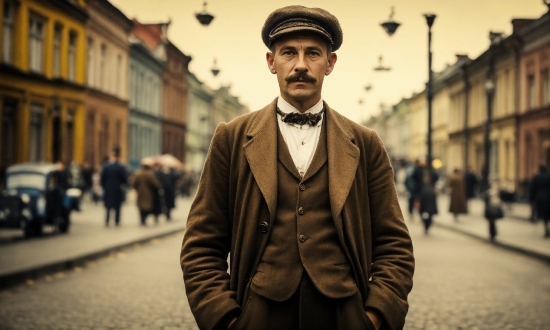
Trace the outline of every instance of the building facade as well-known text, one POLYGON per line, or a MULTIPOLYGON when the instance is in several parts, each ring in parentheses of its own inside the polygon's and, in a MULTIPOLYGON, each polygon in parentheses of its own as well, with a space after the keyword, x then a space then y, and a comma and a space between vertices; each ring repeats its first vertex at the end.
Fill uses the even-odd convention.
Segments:
POLYGON ((129 164, 134 169, 138 167, 142 158, 161 154, 162 140, 162 74, 166 56, 164 44, 159 40, 155 41, 154 36, 138 22, 134 19, 134 28, 130 37, 130 107, 128 141, 129 147, 129 164))
POLYGON ((0 128, 0 171, 14 163, 30 161, 82 161, 83 157, 85 56, 85 24, 88 18, 84 1, 22 0, 0 0, 0 31, 0 120, 2 124, 0 128))
POLYGON ((211 129, 210 116, 212 112, 212 103, 214 96, 214 91, 204 84, 192 73, 188 73, 187 80, 189 88, 188 91, 187 121, 186 148, 186 164, 188 169, 196 173, 200 173, 204 163, 213 131, 211 129))
POLYGON ((408 159, 414 160, 427 157, 427 103, 425 90, 420 93, 415 93, 409 100, 410 113, 409 118, 409 131, 410 131, 408 147, 408 159))
POLYGON ((538 172, 538 165, 543 164, 550 166, 550 45, 550 10, 546 14, 523 28, 519 33, 523 41, 518 76, 520 96, 519 100, 518 133, 518 146, 519 152, 518 177, 522 193, 526 190, 534 174, 538 172))
POLYGON ((166 51, 167 58, 163 73, 163 117, 162 128, 163 132, 162 143, 162 152, 171 154, 183 162, 185 162, 185 142, 187 123, 188 89, 188 85, 186 77, 188 72, 188 65, 192 58, 182 53, 173 43, 167 42, 166 51))
POLYGON ((129 109, 128 105, 129 89, 128 74, 130 45, 127 39, 134 23, 107 0, 89 0, 88 7, 90 18, 87 23, 87 52, 86 82, 87 88, 85 102, 86 111, 85 118, 86 122, 85 161, 98 168, 113 147, 119 147, 121 151, 121 159, 126 162, 128 155, 128 121, 129 109))

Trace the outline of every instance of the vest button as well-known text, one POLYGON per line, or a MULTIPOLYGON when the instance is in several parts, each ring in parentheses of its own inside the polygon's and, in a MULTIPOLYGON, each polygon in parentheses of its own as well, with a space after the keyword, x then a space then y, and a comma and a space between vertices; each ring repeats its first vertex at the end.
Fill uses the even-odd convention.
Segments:
POLYGON ((301 190, 299 191, 303 191, 306 190, 306 186, 304 184, 300 184, 299 189, 301 190))
POLYGON ((260 223, 259 228, 261 233, 266 233, 268 230, 268 223, 264 221, 260 223))
POLYGON ((298 209, 298 213, 299 215, 303 215, 305 212, 303 208, 304 207, 299 207, 298 209))
POLYGON ((307 240, 307 237, 304 235, 303 234, 299 235, 299 240, 302 244, 303 243, 307 240))

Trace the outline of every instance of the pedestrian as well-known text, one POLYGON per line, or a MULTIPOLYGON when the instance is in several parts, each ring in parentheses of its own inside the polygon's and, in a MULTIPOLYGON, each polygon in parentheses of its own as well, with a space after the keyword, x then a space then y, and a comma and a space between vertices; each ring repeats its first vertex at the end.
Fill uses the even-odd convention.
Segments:
POLYGON ((161 185, 163 202, 162 203, 167 222, 171 220, 171 210, 175 208, 175 204, 176 186, 178 178, 174 171, 168 167, 162 166, 158 172, 156 173, 158 178, 161 185))
POLYGON ((550 219, 550 174, 547 166, 543 164, 539 166, 539 173, 534 176, 531 182, 530 191, 530 200, 533 200, 535 205, 536 211, 535 213, 537 217, 543 220, 544 228, 544 237, 546 238, 550 237, 549 225, 550 219))
POLYGON ((453 214, 455 221, 458 221, 458 214, 467 214, 468 211, 465 188, 464 187, 464 181, 465 181, 463 177, 458 169, 454 169, 453 173, 449 177, 448 182, 448 186, 450 193, 450 201, 449 212, 453 214))
POLYGON ((163 175, 161 171, 161 164, 155 158, 152 162, 152 168, 155 175, 159 184, 159 188, 155 190, 155 192, 153 195, 153 208, 152 213, 157 224, 159 220, 159 217, 163 212, 165 208, 164 203, 164 193, 161 180, 163 175))
POLYGON ((414 212, 417 199, 416 182, 413 176, 415 172, 419 165, 419 161, 420 160, 416 159, 413 166, 413 164, 408 164, 406 168, 405 186, 407 190, 408 194, 408 208, 409 218, 411 221, 414 220, 414 212))
MULTIPOLYGON (((157 178, 152 168, 154 161, 152 158, 143 158, 141 169, 136 172, 133 182, 133 186, 137 194, 137 204, 140 214, 140 219, 142 227, 146 225, 146 220, 149 214, 155 215, 155 196, 158 196, 158 191, 161 187, 160 183, 157 178)), ((158 214, 155 217, 156 222, 158 222, 158 214)))
POLYGON ((94 172, 93 167, 89 164, 91 163, 85 162, 82 168, 82 175, 83 191, 83 195, 87 195, 89 196, 91 201, 93 200, 93 176, 94 172))
POLYGON ((428 234, 430 228, 433 221, 433 216, 438 214, 437 199, 436 200, 435 184, 438 180, 438 176, 434 169, 431 168, 427 163, 425 159, 421 159, 413 174, 416 190, 416 198, 419 204, 419 211, 424 227, 425 234, 428 234))
POLYGON ((489 237, 491 241, 494 241, 498 233, 497 230, 496 221, 504 217, 502 203, 499 197, 499 189, 498 182, 494 181, 486 192, 484 197, 485 203, 485 210, 484 214, 486 219, 488 220, 489 228, 489 237))
POLYGON ((220 123, 215 132, 189 215, 181 253, 181 263, 188 301, 199 328, 240 329, 402 329, 408 308, 407 297, 411 289, 414 264, 411 241, 399 206, 389 157, 380 139, 375 132, 344 117, 328 106, 321 94, 324 77, 332 74, 337 58, 336 51, 342 43, 342 30, 335 16, 322 9, 290 6, 274 10, 266 20, 261 35, 270 51, 265 55, 270 73, 277 75, 280 95, 265 108, 239 117, 228 123, 220 123), (228 253, 230 258, 230 273, 227 272, 228 253))
POLYGON ((115 213, 115 224, 117 227, 120 223, 120 209, 125 197, 125 193, 124 189, 127 184, 127 174, 125 168, 119 161, 120 153, 120 149, 117 147, 110 152, 109 160, 105 162, 101 174, 101 185, 103 192, 103 200, 106 211, 105 225, 109 226, 110 213, 113 209, 115 213))
POLYGON ((464 175, 465 187, 466 199, 469 200, 475 197, 475 193, 477 186, 479 182, 477 175, 473 172, 473 168, 471 165, 467 165, 467 170, 464 175))

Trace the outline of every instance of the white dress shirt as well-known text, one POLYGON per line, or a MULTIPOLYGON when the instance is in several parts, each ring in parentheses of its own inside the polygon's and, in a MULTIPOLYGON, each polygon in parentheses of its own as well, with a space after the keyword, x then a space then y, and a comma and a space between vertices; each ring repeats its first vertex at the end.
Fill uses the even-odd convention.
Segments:
MULTIPOLYGON (((277 114, 279 129, 288 148, 291 156, 298 171, 303 178, 312 161, 320 136, 322 122, 324 118, 324 113, 321 120, 313 128, 308 124, 302 125, 286 123, 282 121, 282 116, 277 114)), ((278 108, 285 113, 299 112, 299 111, 279 96, 277 103, 278 108)), ((324 108, 322 98, 319 102, 305 112, 318 113, 324 108)))

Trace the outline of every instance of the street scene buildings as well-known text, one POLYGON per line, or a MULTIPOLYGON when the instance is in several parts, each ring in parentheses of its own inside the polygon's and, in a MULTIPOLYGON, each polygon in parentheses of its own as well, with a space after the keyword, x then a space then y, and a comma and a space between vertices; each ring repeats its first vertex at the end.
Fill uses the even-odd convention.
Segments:
POLYGON ((1 120, 0 173, 12 164, 38 161, 89 164, 98 170, 114 147, 120 149, 121 161, 136 169, 143 157, 171 154, 184 164, 189 147, 191 153, 199 153, 192 169, 200 174, 209 141, 218 122, 229 120, 249 110, 223 86, 203 103, 188 100, 189 96, 203 93, 192 88, 204 89, 200 81, 189 86, 187 75, 190 58, 166 37, 170 22, 144 24, 135 19, 131 20, 107 0, 74 1, 2 0, 0 8, 2 18, 2 32, 0 36, 0 116, 1 120), (188 118, 207 118, 197 122, 200 128, 192 128, 195 135, 199 133, 200 149, 193 139, 187 144, 188 118))
MULTIPOLYGON (((550 56, 550 12, 537 19, 515 19, 511 21, 513 32, 508 37, 495 32, 486 51, 473 60, 462 54, 457 55, 456 61, 440 72, 434 73, 433 87, 434 95, 433 101, 432 140, 434 165, 444 177, 455 168, 465 170, 470 164, 476 173, 481 174, 484 166, 485 152, 484 136, 487 122, 487 96, 489 92, 493 93, 490 139, 490 163, 489 173, 491 180, 498 180, 500 188, 516 195, 517 199, 526 199, 530 179, 537 173, 540 164, 550 164, 550 84, 549 80, 550 56), (494 67, 493 79, 487 77, 490 64, 494 67)), ((426 89, 382 111, 379 115, 372 117, 363 124, 376 130, 382 137, 392 158, 412 161, 427 155, 427 112, 426 89), (405 141, 400 143, 404 148, 398 149, 397 140, 405 141), (397 123, 406 122, 407 130, 397 123)))
MULTIPOLYGON (((276 78, 265 68, 265 49, 260 40, 260 20, 253 29, 241 15, 227 15, 242 1, 253 14, 288 5, 286 0, 263 2, 250 0, 208 2, 230 18, 221 29, 206 28, 214 18, 203 4, 203 11, 191 12, 187 1, 111 0, 0 0, 0 329, 198 329, 188 301, 177 258, 197 187, 216 127, 252 110, 240 99, 239 80, 247 80, 254 88, 245 88, 249 102, 255 96, 266 104, 279 94, 276 78), (205 78, 195 65, 204 61, 210 66, 212 49, 224 67, 221 80, 216 60, 205 78), (227 66, 218 48, 238 59, 227 66), (193 36, 203 37, 202 30, 212 38, 195 46, 193 36), (260 74, 248 56, 252 52, 264 70, 260 74), (189 19, 194 25, 177 25, 189 19)), ((550 231, 538 213, 533 181, 547 174, 542 168, 550 164, 550 0, 548 12, 518 19, 513 11, 500 18, 510 23, 510 33, 492 32, 478 55, 450 52, 451 63, 440 67, 424 86, 425 76, 404 77, 401 65, 422 66, 410 54, 424 52, 424 44, 415 39, 399 64, 386 53, 374 70, 391 71, 381 61, 391 64, 402 80, 417 80, 419 88, 408 87, 403 95, 389 82, 395 102, 381 104, 376 115, 355 120, 378 134, 392 161, 400 210, 391 211, 397 221, 404 221, 414 246, 415 270, 404 329, 550 329, 550 231), (431 193, 437 209, 429 232, 420 206, 423 191, 431 193), (496 182, 505 200, 496 199, 502 215, 497 222, 486 214, 491 201, 489 183, 496 182), (451 174, 467 187, 455 194, 464 198, 465 211, 452 212, 451 174), (438 180, 432 184, 424 163, 430 149, 438 180)), ((338 66, 327 80, 322 96, 332 108, 337 99, 346 99, 341 88, 352 90, 355 77, 365 78, 360 64, 346 62, 354 56, 371 69, 366 49, 395 46, 376 42, 376 33, 366 29, 359 41, 351 37, 366 21, 388 39, 372 15, 354 20, 349 13, 341 19, 346 35, 346 48, 338 51, 338 66)), ((350 1, 332 5, 355 13, 363 2, 374 12, 382 1, 350 1)), ((451 1, 414 0, 414 6, 439 6, 449 10, 451 1)), ((358 212, 372 212, 370 200, 356 200, 358 212)), ((265 222, 247 218, 262 239, 265 222)), ((460 18, 465 36, 473 24, 474 16, 460 18)), ((312 192, 310 182, 298 185, 300 195, 312 192)), ((352 110, 337 105, 334 109, 346 117, 352 110)), ((226 234, 211 238, 214 245, 229 238, 226 234)), ((222 190, 213 184, 206 189, 217 195, 222 190)), ((366 250, 378 240, 366 237, 366 250)), ((482 6, 485 1, 460 0, 482 6)), ((510 5, 513 0, 494 0, 510 5)), ((212 22, 223 24, 221 15, 212 22)), ((413 1, 397 0, 402 6, 413 1)), ((329 175, 347 175, 329 170, 329 175)), ((476 36, 484 32, 476 25, 476 36)), ((369 172, 365 178, 377 181, 369 172)), ((355 231, 353 224, 344 230, 355 231)))

